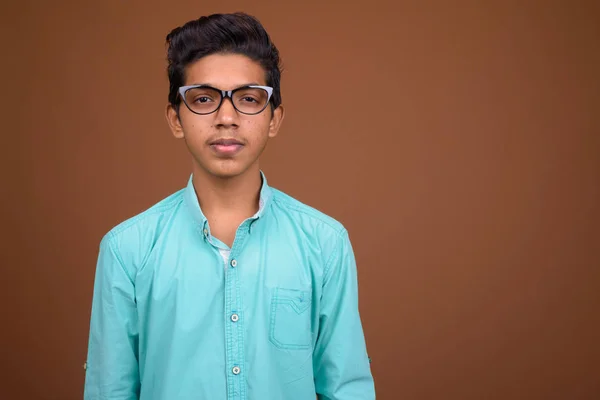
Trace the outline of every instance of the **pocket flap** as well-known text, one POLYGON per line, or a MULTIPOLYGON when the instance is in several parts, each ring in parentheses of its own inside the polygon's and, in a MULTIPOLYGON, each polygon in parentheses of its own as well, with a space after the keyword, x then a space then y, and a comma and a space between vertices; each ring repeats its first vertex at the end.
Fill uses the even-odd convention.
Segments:
POLYGON ((276 304, 287 304, 291 306, 297 313, 301 313, 310 307, 311 303, 311 292, 309 291, 293 289, 281 288, 276 288, 273 300, 276 304))

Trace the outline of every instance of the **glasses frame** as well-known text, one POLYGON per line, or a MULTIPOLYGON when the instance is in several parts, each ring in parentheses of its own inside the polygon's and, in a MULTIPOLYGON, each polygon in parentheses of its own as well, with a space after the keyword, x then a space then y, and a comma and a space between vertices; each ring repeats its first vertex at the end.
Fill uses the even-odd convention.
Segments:
POLYGON ((250 115, 256 115, 264 111, 270 103, 273 92, 273 88, 268 86, 254 85, 247 85, 231 90, 224 90, 213 87, 209 85, 190 85, 179 87, 178 92, 183 102, 192 113, 199 115, 209 115, 219 110, 222 105, 225 98, 229 98, 234 109, 241 114, 250 115), (193 110, 191 106, 187 103, 185 94, 190 90, 197 88, 206 88, 214 90, 220 93, 221 95, 220 101, 215 110, 207 113, 201 113, 193 110), (237 108, 233 99, 233 94, 240 90, 248 89, 249 88, 256 88, 266 90, 268 97, 264 107, 260 111, 252 113, 243 112, 237 108))

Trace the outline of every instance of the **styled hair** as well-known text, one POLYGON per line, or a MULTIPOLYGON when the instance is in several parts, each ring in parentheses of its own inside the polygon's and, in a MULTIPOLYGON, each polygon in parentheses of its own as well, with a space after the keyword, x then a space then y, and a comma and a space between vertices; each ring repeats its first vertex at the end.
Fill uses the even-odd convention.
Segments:
POLYGON ((190 21, 172 30, 166 37, 168 67, 169 89, 168 102, 178 110, 181 100, 178 94, 178 88, 184 85, 186 77, 185 73, 187 66, 204 57, 213 54, 239 54, 244 55, 261 65, 265 71, 267 85, 273 87, 273 93, 271 99, 272 107, 276 108, 281 104, 280 79, 282 69, 278 50, 262 25, 256 18, 244 13, 239 12, 230 14, 214 14, 190 21))

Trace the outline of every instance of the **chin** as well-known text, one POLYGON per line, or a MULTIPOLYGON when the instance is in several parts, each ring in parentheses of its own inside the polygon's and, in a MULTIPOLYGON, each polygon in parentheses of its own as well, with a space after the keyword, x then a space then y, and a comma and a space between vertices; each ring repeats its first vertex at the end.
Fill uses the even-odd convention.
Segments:
POLYGON ((209 173, 209 174, 218 178, 224 179, 233 178, 242 175, 252 167, 252 165, 244 165, 234 162, 222 162, 215 165, 211 165, 204 169, 209 173))

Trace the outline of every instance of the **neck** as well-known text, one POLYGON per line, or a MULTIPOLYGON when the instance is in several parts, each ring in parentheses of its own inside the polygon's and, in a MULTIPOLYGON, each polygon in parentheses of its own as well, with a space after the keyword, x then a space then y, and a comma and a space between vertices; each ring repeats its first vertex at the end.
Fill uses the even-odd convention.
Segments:
POLYGON ((223 215, 238 216, 242 218, 248 218, 258 212, 260 192, 262 180, 258 166, 250 168, 239 176, 223 178, 215 176, 199 168, 195 168, 192 180, 195 188, 199 203, 203 213, 209 220, 216 215, 223 215))

